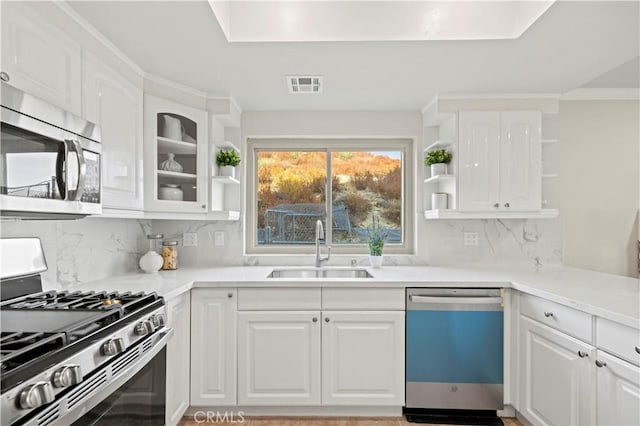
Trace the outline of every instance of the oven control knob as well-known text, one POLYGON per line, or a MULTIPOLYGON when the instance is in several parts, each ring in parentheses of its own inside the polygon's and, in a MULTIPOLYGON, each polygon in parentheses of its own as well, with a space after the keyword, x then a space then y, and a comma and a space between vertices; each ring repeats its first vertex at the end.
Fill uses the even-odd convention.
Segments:
POLYGON ((100 350, 101 354, 105 356, 110 356, 119 354, 124 352, 124 340, 121 338, 113 338, 115 339, 110 339, 103 343, 100 350))
POLYGON ((82 382, 82 378, 81 369, 79 365, 67 365, 69 366, 64 366, 57 370, 53 373, 52 382, 54 387, 58 388, 62 388, 71 386, 82 382))
POLYGON ((161 327, 165 325, 165 316, 162 314, 155 314, 150 318, 155 328, 157 328, 161 327))
POLYGON ((49 382, 41 381, 29 386, 28 386, 21 391, 18 398, 18 406, 23 409, 30 409, 39 407, 54 401, 55 397, 53 390, 53 388, 49 382))
POLYGON ((148 321, 142 321, 136 324, 135 328, 134 329, 134 334, 140 336, 144 336, 150 334, 154 331, 154 328, 152 322, 147 320, 148 321))

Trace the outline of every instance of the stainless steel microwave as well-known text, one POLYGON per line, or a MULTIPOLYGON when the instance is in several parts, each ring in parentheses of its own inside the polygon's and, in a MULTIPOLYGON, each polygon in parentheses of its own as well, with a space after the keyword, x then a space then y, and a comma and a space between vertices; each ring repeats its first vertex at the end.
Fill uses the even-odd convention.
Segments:
POLYGON ((101 213, 101 150, 100 127, 2 82, 1 134, 0 145, 0 215, 4 216, 29 218, 72 219, 101 213))

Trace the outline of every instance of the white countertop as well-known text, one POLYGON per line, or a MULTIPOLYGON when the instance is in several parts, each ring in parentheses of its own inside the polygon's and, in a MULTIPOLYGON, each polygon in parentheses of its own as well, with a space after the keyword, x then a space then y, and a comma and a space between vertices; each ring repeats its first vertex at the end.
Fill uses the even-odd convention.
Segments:
POLYGON ((482 287, 486 286, 512 288, 535 295, 631 326, 640 328, 640 283, 638 279, 566 267, 544 267, 538 272, 503 269, 481 269, 434 267, 429 266, 385 267, 378 269, 366 268, 374 277, 366 279, 266 279, 267 275, 273 270, 273 266, 245 267, 185 268, 175 271, 164 271, 154 274, 135 273, 88 283, 73 288, 72 290, 91 290, 155 292, 168 300, 192 288, 209 287, 380 287, 482 287))

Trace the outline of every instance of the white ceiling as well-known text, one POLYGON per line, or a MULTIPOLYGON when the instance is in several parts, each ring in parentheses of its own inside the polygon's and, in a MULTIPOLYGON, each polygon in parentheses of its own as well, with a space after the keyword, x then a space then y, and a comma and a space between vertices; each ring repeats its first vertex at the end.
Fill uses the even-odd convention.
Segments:
POLYGON ((330 1, 234 0, 209 0, 210 4, 227 39, 233 42, 264 41, 364 41, 509 39, 518 37, 553 4, 555 0, 521 1, 379 1, 330 1))
POLYGON ((635 1, 573 2, 557 2, 520 37, 512 40, 446 41, 228 43, 207 1, 92 1, 69 4, 146 71, 212 94, 232 95, 243 110, 416 110, 421 108, 436 94, 467 93, 561 93, 581 86, 638 56, 640 51, 640 3, 635 1), (324 75, 323 95, 301 96, 288 94, 285 75, 324 75))

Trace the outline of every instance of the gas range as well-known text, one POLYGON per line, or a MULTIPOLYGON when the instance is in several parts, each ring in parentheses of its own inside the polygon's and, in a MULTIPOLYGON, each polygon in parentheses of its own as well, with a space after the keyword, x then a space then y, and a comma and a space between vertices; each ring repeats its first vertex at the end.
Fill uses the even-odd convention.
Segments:
MULTIPOLYGON (((124 292, 97 292, 41 291, 11 298, 0 303, 0 399, 3 425, 68 425, 79 419, 133 377, 163 349, 172 332, 165 324, 165 311, 164 300, 155 294, 124 292)), ((33 281, 39 282, 40 275, 21 276, 7 279, 3 268, 2 286, 18 278, 27 291, 33 290, 33 281)))

